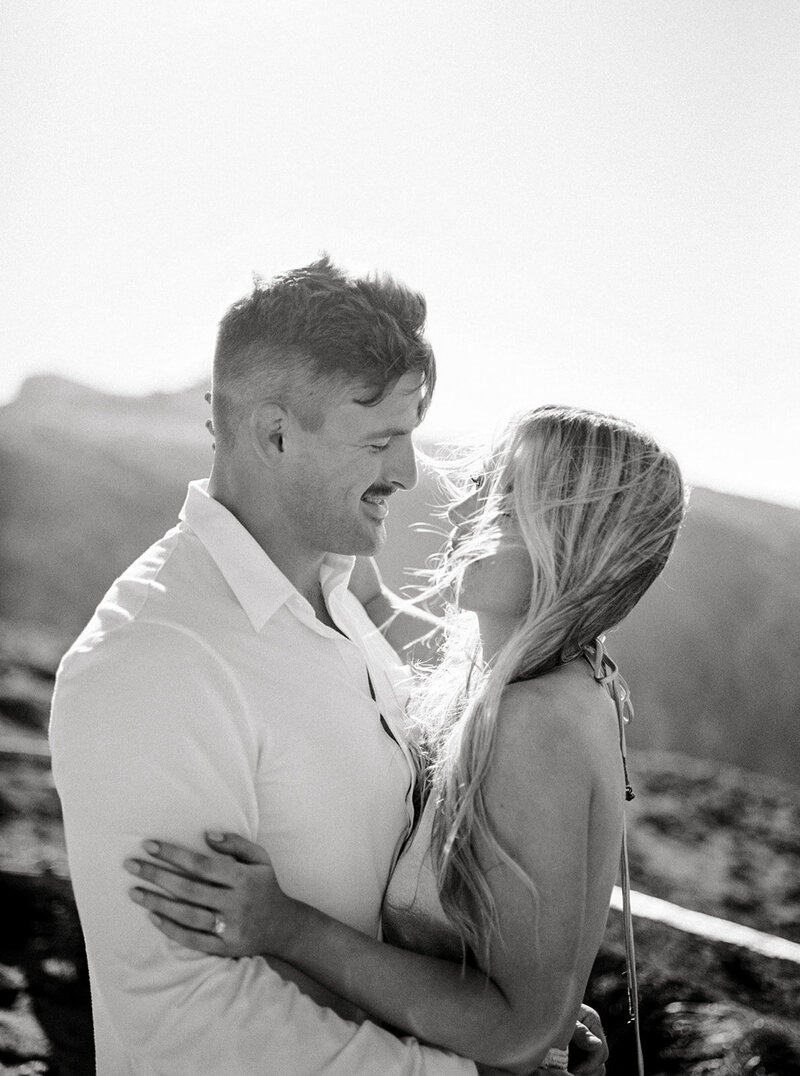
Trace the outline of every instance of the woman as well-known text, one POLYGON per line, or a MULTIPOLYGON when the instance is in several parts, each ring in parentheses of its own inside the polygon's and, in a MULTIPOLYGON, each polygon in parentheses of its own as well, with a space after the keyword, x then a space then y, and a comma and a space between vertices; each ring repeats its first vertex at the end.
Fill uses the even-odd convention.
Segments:
MULTIPOLYGON (((133 892, 165 934, 192 948, 222 955, 271 954, 303 970, 380 1021, 477 1061, 481 1072, 566 1068, 566 1048, 604 929, 622 841, 625 786, 622 725, 626 691, 599 638, 622 621, 663 570, 684 515, 685 491, 677 464, 650 436, 624 420, 574 408, 542 407, 509 423, 468 494, 448 512, 454 528, 437 581, 461 611, 450 616, 441 664, 420 686, 411 711, 427 766, 425 810, 388 884, 384 912, 385 945, 282 895, 264 850, 234 835, 208 836, 212 848, 226 856, 209 858, 161 845, 156 857, 191 875, 178 901, 141 888, 133 892)), ((174 893, 174 873, 139 860, 138 875, 174 893)))

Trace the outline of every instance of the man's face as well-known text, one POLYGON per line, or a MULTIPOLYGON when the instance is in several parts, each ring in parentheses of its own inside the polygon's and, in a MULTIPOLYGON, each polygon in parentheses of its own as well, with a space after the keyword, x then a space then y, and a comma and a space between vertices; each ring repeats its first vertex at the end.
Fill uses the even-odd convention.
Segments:
POLYGON ((349 395, 330 405, 321 429, 310 433, 294 426, 291 438, 287 438, 282 503, 287 522, 298 545, 310 554, 332 552, 353 555, 374 555, 386 541, 385 519, 388 512, 387 498, 394 492, 413 488, 417 481, 417 467, 411 433, 418 426, 422 393, 419 374, 406 373, 382 401, 371 407, 353 402, 349 395))

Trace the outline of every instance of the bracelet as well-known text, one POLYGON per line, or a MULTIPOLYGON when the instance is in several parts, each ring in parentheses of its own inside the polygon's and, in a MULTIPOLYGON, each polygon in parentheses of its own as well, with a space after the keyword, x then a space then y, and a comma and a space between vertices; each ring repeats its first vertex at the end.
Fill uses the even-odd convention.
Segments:
POLYGON ((568 1050, 556 1048, 551 1048, 543 1061, 541 1068, 547 1070, 568 1072, 568 1050))

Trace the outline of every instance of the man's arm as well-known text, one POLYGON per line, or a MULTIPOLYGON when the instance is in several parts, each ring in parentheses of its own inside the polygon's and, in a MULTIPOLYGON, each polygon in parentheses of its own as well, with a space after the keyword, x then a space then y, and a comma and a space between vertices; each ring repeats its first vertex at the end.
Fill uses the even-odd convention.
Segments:
POLYGON ((385 638, 405 662, 429 662, 435 658, 441 638, 442 622, 437 617, 405 600, 385 586, 374 558, 357 557, 348 588, 359 600, 373 624, 380 629, 385 638))
POLYGON ((128 897, 129 880, 121 864, 143 838, 159 832, 199 848, 204 826, 224 826, 256 837, 259 820, 254 778, 260 745, 234 683, 202 641, 177 629, 153 624, 137 624, 119 630, 66 659, 55 690, 51 731, 54 776, 62 802, 71 872, 97 994, 122 1048, 148 1072, 192 1076, 201 1071, 250 1075, 280 1072, 289 1076, 321 1072, 351 1076, 376 1072, 404 1074, 475 1073, 472 1063, 394 1036, 372 1024, 355 1025, 320 1007, 277 975, 262 958, 220 959, 183 950, 160 935, 128 897))

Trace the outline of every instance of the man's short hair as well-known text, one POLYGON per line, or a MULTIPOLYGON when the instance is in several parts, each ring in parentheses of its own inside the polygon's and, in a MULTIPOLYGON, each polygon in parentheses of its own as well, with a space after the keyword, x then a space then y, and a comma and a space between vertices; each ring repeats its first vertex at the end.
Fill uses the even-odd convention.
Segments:
POLYGON ((405 373, 418 372, 423 390, 423 410, 427 409, 435 383, 435 359, 424 334, 426 305, 424 297, 386 274, 355 279, 333 264, 326 254, 317 261, 268 280, 255 276, 253 290, 230 307, 220 322, 215 354, 212 402, 215 438, 221 447, 235 442, 237 430, 259 400, 273 400, 292 412, 307 429, 319 428, 324 420, 325 404, 347 389, 357 401, 365 405, 378 404, 405 373))

